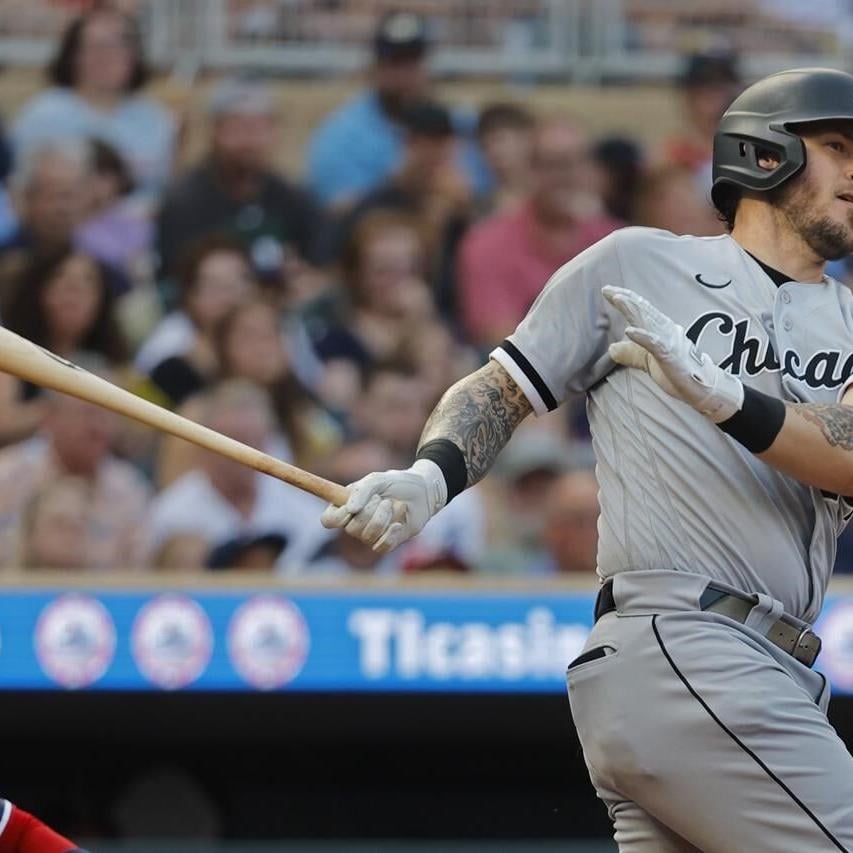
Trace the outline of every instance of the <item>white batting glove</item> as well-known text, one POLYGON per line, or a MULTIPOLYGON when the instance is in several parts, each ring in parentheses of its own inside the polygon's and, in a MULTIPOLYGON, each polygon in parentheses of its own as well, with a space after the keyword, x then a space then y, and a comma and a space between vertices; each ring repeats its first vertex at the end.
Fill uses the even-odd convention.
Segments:
POLYGON ((625 333, 628 339, 609 345, 609 355, 619 364, 643 370, 667 393, 684 401, 716 423, 727 420, 741 409, 744 397, 743 385, 740 380, 718 367, 707 353, 700 352, 686 335, 683 328, 661 312, 645 299, 629 289, 607 286, 602 288, 602 295, 629 321, 625 333))
POLYGON ((443 508, 447 500, 446 480, 439 466, 431 460, 419 459, 408 470, 392 470, 370 474, 350 485, 347 502, 341 507, 330 505, 322 512, 321 523, 328 528, 342 528, 349 534, 369 545, 379 553, 387 553, 420 532, 430 518, 443 508))

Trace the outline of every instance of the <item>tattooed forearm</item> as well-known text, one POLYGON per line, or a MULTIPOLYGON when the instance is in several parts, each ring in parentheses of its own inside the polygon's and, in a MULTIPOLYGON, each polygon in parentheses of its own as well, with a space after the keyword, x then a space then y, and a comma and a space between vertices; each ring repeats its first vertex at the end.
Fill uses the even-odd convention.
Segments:
POLYGON ((485 475, 519 423, 532 411, 531 405, 519 387, 503 368, 491 360, 486 366, 455 384, 444 395, 425 425, 419 444, 439 438, 450 439, 462 450, 466 460, 469 486, 479 482, 485 475))
POLYGON ((842 405, 830 405, 809 404, 789 406, 806 420, 818 426, 830 446, 836 446, 848 451, 853 450, 853 407, 842 405))

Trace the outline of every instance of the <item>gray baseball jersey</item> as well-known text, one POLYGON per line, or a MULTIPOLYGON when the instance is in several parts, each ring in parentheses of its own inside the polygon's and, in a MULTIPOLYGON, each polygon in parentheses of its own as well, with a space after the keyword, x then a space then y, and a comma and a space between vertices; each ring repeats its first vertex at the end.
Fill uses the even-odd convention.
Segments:
POLYGON ((758 262, 729 236, 698 238, 643 228, 626 228, 610 235, 556 271, 516 331, 491 354, 519 384, 539 415, 554 408, 570 393, 586 392, 601 495, 599 573, 604 577, 630 570, 676 569, 705 575, 744 590, 765 593, 782 602, 788 612, 810 622, 818 614, 834 562, 836 537, 846 522, 846 502, 804 485, 770 468, 684 403, 667 396, 645 373, 618 368, 607 353, 609 343, 622 339, 626 321, 600 294, 605 284, 631 288, 682 325, 700 349, 751 386, 776 397, 803 402, 833 403, 853 369, 853 292, 828 276, 819 283, 787 283, 777 287, 758 262))
POLYGON ((613 821, 615 838, 622 853, 774 853, 781 850, 853 850, 853 761, 825 717, 828 694, 826 679, 771 643, 767 635, 782 609, 810 622, 818 613, 835 558, 835 539, 845 523, 846 503, 774 471, 687 405, 667 395, 642 371, 615 368, 607 346, 623 337, 625 321, 600 295, 603 284, 630 287, 674 319, 715 362, 765 393, 795 401, 835 402, 853 370, 853 293, 835 280, 777 285, 766 270, 730 237, 679 237, 660 231, 630 227, 612 234, 558 270, 513 335, 491 354, 517 381, 539 414, 556 407, 569 393, 586 392, 601 494, 599 574, 615 577, 612 590, 615 609, 597 620, 582 654, 569 665, 568 682, 572 713, 592 780, 613 821), (759 596, 743 625, 701 608, 708 577, 759 596))

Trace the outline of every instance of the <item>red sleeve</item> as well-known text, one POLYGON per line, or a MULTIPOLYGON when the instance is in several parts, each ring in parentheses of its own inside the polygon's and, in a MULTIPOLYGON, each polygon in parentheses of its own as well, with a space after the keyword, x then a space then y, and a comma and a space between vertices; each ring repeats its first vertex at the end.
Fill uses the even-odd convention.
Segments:
POLYGON ((61 836, 32 815, 7 801, 0 799, 0 853, 69 853, 78 849, 74 843, 61 836))

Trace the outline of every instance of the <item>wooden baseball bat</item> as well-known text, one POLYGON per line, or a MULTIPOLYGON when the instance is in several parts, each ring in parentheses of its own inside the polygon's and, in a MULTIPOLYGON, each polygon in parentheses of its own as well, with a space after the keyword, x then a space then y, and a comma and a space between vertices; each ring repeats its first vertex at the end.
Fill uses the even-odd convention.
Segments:
POLYGON ((70 395, 110 410, 239 462, 263 473, 271 475, 336 505, 342 505, 347 500, 347 490, 342 486, 279 460, 254 448, 159 406, 94 375, 7 329, 0 328, 0 369, 30 383, 70 395))

